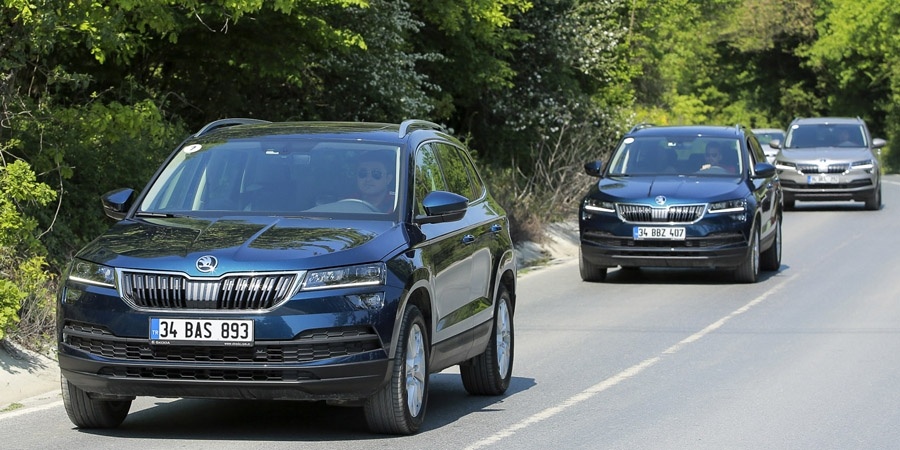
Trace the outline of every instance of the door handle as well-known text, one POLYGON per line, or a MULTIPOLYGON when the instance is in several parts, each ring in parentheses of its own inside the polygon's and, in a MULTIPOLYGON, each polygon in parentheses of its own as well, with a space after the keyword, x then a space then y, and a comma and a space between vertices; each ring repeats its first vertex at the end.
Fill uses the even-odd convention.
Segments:
POLYGON ((473 235, 469 234, 470 235, 466 235, 462 238, 462 242, 465 244, 470 244, 476 241, 475 237, 473 235))
POLYGON ((491 226, 490 231, 492 233, 499 233, 503 228, 502 226, 498 224, 495 224, 491 226))

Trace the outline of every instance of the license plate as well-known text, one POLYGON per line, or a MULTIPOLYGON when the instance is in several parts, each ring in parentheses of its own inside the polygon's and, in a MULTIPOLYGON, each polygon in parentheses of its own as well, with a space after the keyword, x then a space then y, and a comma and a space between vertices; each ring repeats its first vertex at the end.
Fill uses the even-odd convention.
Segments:
POLYGON ((254 322, 250 320, 194 319, 161 318, 151 318, 149 332, 151 344, 163 345, 172 344, 185 344, 218 346, 252 346, 254 339, 254 322))
POLYGON ((807 179, 809 185, 816 184, 834 184, 839 182, 839 177, 835 175, 810 175, 807 179))
POLYGON ((633 238, 636 240, 649 240, 653 239, 662 240, 685 240, 685 228, 681 227, 634 227, 633 232, 633 238))

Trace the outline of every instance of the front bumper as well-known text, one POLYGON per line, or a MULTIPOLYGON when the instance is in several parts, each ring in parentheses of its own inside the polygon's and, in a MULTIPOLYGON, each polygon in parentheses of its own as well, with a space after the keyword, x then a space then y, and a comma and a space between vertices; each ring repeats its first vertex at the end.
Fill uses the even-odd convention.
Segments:
POLYGON ((594 265, 607 267, 624 266, 648 267, 730 268, 739 266, 745 259, 749 248, 743 235, 739 233, 726 233, 700 238, 688 238, 683 241, 636 241, 630 238, 590 233, 584 233, 581 240, 582 257, 594 265))
POLYGON ((748 211, 733 215, 727 214, 708 215, 698 222, 685 224, 670 223, 638 224, 624 221, 612 214, 587 214, 582 211, 580 223, 580 240, 582 256, 585 260, 597 266, 606 267, 624 266, 647 267, 733 268, 743 263, 749 251, 749 235, 752 228, 752 216, 748 211), (643 240, 634 238, 634 229, 639 226, 685 227, 684 240, 643 240))
POLYGON ((833 179, 826 182, 813 182, 815 176, 794 172, 780 171, 781 185, 786 198, 790 199, 812 201, 856 200, 864 201, 877 188, 877 179, 868 174, 852 175, 832 175, 833 179))
POLYGON ((138 396, 292 400, 357 400, 366 398, 383 386, 391 372, 391 361, 388 356, 400 290, 382 286, 388 300, 380 310, 361 310, 344 301, 343 292, 301 294, 272 311, 230 314, 190 311, 137 311, 126 305, 113 289, 91 286, 68 286, 61 293, 58 311, 58 360, 62 375, 71 383, 90 393, 113 398, 138 396), (150 317, 250 319, 254 321, 255 338, 251 347, 183 344, 155 345, 149 339, 150 317))

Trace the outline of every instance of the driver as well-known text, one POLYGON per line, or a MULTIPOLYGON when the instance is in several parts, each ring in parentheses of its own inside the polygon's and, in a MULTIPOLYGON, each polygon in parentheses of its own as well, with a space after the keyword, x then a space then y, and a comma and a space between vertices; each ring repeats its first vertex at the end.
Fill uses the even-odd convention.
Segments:
POLYGON ((700 170, 707 170, 716 167, 723 169, 730 173, 735 173, 737 169, 733 166, 725 163, 723 161, 725 149, 721 143, 715 142, 711 142, 707 144, 705 151, 706 155, 706 164, 701 166, 700 170))
POLYGON ((394 178, 393 165, 389 156, 381 155, 376 152, 369 152, 364 154, 358 159, 356 168, 357 192, 355 198, 362 200, 372 205, 380 212, 389 212, 393 209, 395 194, 389 190, 393 185, 394 178))

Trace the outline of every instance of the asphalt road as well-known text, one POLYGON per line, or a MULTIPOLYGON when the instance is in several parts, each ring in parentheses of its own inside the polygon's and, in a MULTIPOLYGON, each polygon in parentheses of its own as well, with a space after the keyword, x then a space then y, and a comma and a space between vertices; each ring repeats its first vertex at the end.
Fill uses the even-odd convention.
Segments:
POLYGON ((121 428, 106 431, 74 430, 59 401, 0 418, 0 446, 7 448, 170 448, 473 449, 484 448, 523 449, 831 449, 900 447, 900 316, 900 231, 900 176, 886 177, 882 211, 864 211, 859 203, 801 203, 785 215, 783 268, 751 285, 732 284, 728 275, 711 271, 656 269, 610 272, 606 284, 581 283, 576 261, 550 266, 520 276, 514 378, 506 397, 468 397, 454 371, 434 375, 425 430, 412 437, 370 435, 359 410, 298 403, 139 398, 121 428))

